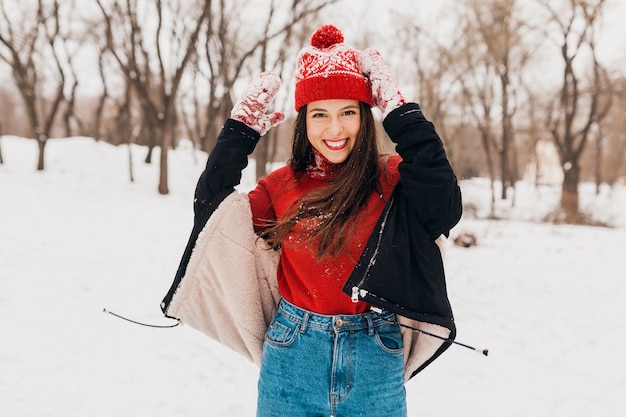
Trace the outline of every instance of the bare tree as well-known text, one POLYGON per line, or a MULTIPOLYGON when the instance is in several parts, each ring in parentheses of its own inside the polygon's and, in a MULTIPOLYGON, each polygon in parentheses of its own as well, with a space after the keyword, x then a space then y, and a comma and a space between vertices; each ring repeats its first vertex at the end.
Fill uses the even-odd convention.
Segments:
POLYGON ((508 187, 515 184, 519 175, 515 170, 514 156, 515 150, 513 119, 516 109, 515 102, 521 76, 530 56, 529 48, 523 41, 526 30, 525 22, 519 17, 517 0, 467 0, 469 24, 469 29, 476 32, 484 48, 484 58, 496 75, 499 83, 500 143, 498 150, 500 157, 500 173, 502 181, 502 198, 506 200, 508 187))
MULTIPOLYGON (((199 60, 194 78, 207 86, 204 101, 197 96, 197 90, 188 95, 190 97, 189 114, 193 115, 193 122, 187 128, 193 130, 202 150, 209 151, 213 146, 220 127, 224 120, 229 117, 233 104, 234 85, 246 74, 253 74, 263 71, 274 71, 283 77, 285 65, 292 57, 287 53, 302 45, 302 35, 298 28, 319 11, 339 0, 317 0, 313 1, 293 0, 289 3, 278 0, 271 0, 267 9, 258 11, 255 16, 260 25, 253 28, 243 25, 237 17, 241 15, 242 2, 219 0, 210 17, 206 35, 201 43, 199 60), (203 111, 198 110, 198 106, 202 107, 203 111)), ((255 152, 259 177, 265 174, 266 161, 271 158, 271 150, 276 146, 272 138, 275 133, 274 129, 270 131, 269 140, 261 141, 255 152)))
MULTIPOLYGON (((77 93, 79 86, 79 79, 76 70, 76 65, 74 61, 78 51, 83 44, 84 38, 70 37, 66 34, 62 36, 61 45, 67 62, 66 69, 70 77, 68 81, 72 84, 66 99, 66 105, 62 115, 65 132, 65 136, 72 136, 74 133, 73 125, 76 125, 78 134, 85 134, 84 125, 82 121, 77 115, 76 106, 78 98, 77 93)), ((71 15, 65 17, 71 21, 74 20, 71 15)), ((71 13, 75 10, 72 6, 71 13)))
POLYGON ((394 18, 403 23, 398 25, 397 36, 403 48, 403 64, 400 69, 400 73, 408 78, 407 83, 416 87, 422 109, 430 120, 434 123, 448 150, 448 155, 453 165, 455 160, 454 147, 453 143, 459 128, 463 124, 454 121, 451 116, 454 112, 454 101, 457 96, 455 92, 459 77, 458 65, 455 65, 457 59, 453 50, 430 36, 429 32, 420 24, 416 23, 414 18, 406 15, 398 15, 394 18))
POLYGON ((597 59, 596 52, 594 27, 597 23, 602 11, 605 1, 568 0, 565 10, 554 9, 549 1, 542 0, 541 4, 548 11, 551 24, 557 28, 554 34, 560 47, 561 57, 564 63, 562 82, 558 97, 549 113, 547 122, 553 139, 557 147, 564 174, 560 204, 560 209, 551 217, 554 221, 570 223, 580 223, 588 220, 580 211, 578 189, 581 174, 580 159, 593 127, 605 117, 610 107, 610 101, 603 100, 608 84, 607 73, 597 59), (586 67, 590 72, 588 84, 583 85, 584 77, 579 74, 576 63, 585 59, 585 51, 590 57, 586 67))
POLYGON ((50 1, 38 0, 35 8, 18 1, 3 0, 0 4, 0 46, 0 58, 11 66, 14 80, 25 105, 30 127, 30 136, 37 139, 39 151, 37 169, 44 170, 44 152, 55 118, 64 99, 64 90, 67 76, 65 72, 66 56, 62 53, 63 43, 68 39, 63 35, 62 6, 58 0, 50 1), (53 86, 51 96, 45 94, 46 88, 53 86))
POLYGON ((109 89, 107 84, 105 64, 105 58, 106 46, 100 46, 98 54, 98 73, 102 82, 102 92, 99 98, 93 117, 94 119, 92 136, 97 140, 101 140, 103 133, 102 125, 105 106, 109 97, 109 89))
POLYGON ((458 51, 461 53, 459 62, 464 64, 463 75, 460 79, 461 89, 464 107, 471 118, 473 124, 479 132, 480 140, 485 157, 487 170, 490 180, 490 218, 495 216, 495 184, 496 174, 494 156, 496 154, 497 144, 493 125, 494 121, 493 109, 496 95, 492 81, 493 71, 490 65, 484 63, 480 65, 474 62, 476 56, 469 47, 458 51))
POLYGON ((103 17, 107 48, 113 56, 126 80, 133 88, 138 98, 143 114, 143 119, 152 137, 160 148, 160 169, 158 190, 160 194, 169 194, 167 154, 169 148, 174 142, 177 110, 176 106, 179 89, 188 64, 196 53, 197 40, 210 12, 212 0, 195 1, 175 0, 164 2, 160 0, 118 0, 108 1, 96 0, 103 17))
POLYGON ((460 88, 460 95, 461 113, 469 117, 469 122, 478 132, 487 172, 490 180, 490 217, 495 216, 496 189, 495 184, 497 174, 495 158, 498 154, 502 157, 502 152, 498 153, 502 148, 498 140, 498 133, 496 129, 496 111, 498 95, 496 84, 494 80, 498 79, 494 60, 491 56, 482 34, 479 29, 480 24, 475 21, 475 11, 472 7, 478 8, 480 4, 468 3, 468 7, 460 10, 458 29, 455 44, 454 57, 451 61, 451 66, 458 75, 458 84, 460 88))

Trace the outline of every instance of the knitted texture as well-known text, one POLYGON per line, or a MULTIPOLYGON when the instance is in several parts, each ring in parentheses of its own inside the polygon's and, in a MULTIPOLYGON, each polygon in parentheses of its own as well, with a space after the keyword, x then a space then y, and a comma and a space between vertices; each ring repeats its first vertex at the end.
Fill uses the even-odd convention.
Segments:
POLYGON ((276 74, 265 72, 258 75, 248 86, 240 100, 236 103, 231 112, 231 118, 240 121, 257 132, 262 136, 272 127, 283 121, 285 116, 282 112, 265 113, 269 104, 276 94, 281 84, 281 80, 276 74))
POLYGON ((304 105, 317 100, 336 99, 351 99, 361 101, 373 106, 374 102, 370 82, 362 73, 357 62, 359 51, 348 46, 343 43, 344 39, 342 32, 333 25, 323 25, 311 37, 311 46, 307 47, 300 51, 297 60, 295 94, 295 108, 297 112, 304 105))
POLYGON ((339 171, 345 164, 345 163, 336 164, 329 161, 323 154, 313 147, 312 149, 314 157, 312 163, 307 166, 307 171, 308 175, 314 178, 333 180, 335 179, 339 171))
POLYGON ((370 79, 372 86, 373 98, 376 105, 383 113, 384 117, 394 109, 406 104, 406 102, 398 87, 391 71, 387 64, 378 51, 369 48, 360 52, 358 58, 358 64, 362 72, 370 79))
MULTIPOLYGON (((342 252, 336 256, 328 255, 318 262, 315 256, 318 246, 318 240, 308 241, 306 228, 320 226, 327 213, 322 213, 317 217, 300 220, 298 225, 284 238, 281 248, 281 259, 278 269, 277 281, 281 294, 287 301, 300 307, 321 314, 357 314, 369 310, 369 305, 359 302, 353 303, 350 297, 344 295, 341 290, 356 264, 384 206, 394 186, 399 179, 398 166, 401 160, 399 156, 393 156, 387 162, 380 175, 381 194, 373 192, 355 222, 355 226, 342 252)), ((317 171, 306 170, 308 174, 298 179, 291 167, 287 165, 259 180, 258 186, 248 194, 256 227, 263 227, 267 220, 283 219, 293 211, 295 202, 305 195, 328 185, 329 176, 334 175, 334 167, 320 160, 321 165, 315 167, 317 171), (330 169, 322 175, 320 171, 330 169)))

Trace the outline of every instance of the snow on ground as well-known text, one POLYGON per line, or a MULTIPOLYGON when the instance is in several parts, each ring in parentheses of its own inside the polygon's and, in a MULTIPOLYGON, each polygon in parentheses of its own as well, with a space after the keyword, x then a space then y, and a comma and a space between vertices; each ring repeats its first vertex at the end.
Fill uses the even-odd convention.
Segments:
MULTIPOLYGON (((191 328, 157 329, 138 326, 103 313, 103 308, 149 323, 167 325, 158 307, 172 280, 191 227, 193 188, 207 156, 185 144, 170 154, 170 195, 157 195, 157 167, 144 165, 145 148, 132 147, 135 182, 128 181, 129 149, 96 142, 87 138, 52 139, 47 146, 47 170, 36 173, 36 142, 7 136, 0 141, 5 162, 0 168, 0 336, 0 415, 10 417, 253 416, 255 412, 257 368, 191 328)), ((490 351, 488 358, 457 345, 407 384, 409 416, 609 417, 625 415, 626 367, 620 353, 626 338, 623 301, 626 297, 625 262, 626 234, 626 188, 603 189, 599 197, 592 198, 591 187, 583 187, 582 206, 617 227, 558 226, 537 222, 558 200, 559 188, 518 186, 515 208, 508 202, 499 203, 498 211, 510 220, 482 220, 466 216, 453 231, 452 238, 462 232, 476 233, 478 246, 466 249, 450 245, 446 255, 448 287, 458 326, 458 341, 490 351)), ((465 202, 483 215, 488 201, 484 180, 462 181, 465 202)), ((242 191, 252 186, 252 171, 246 171, 242 191)))

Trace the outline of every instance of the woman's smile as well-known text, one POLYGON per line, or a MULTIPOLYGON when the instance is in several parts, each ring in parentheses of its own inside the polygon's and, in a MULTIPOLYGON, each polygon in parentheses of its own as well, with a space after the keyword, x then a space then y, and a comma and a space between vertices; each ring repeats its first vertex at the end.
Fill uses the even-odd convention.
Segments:
POLYGON ((348 139, 333 140, 327 139, 323 142, 332 150, 341 150, 345 148, 348 142, 348 139))

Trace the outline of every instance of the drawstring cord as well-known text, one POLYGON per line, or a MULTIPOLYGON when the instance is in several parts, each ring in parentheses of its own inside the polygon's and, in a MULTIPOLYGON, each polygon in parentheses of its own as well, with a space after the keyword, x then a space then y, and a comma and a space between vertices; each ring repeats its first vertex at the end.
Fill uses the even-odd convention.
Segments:
POLYGON ((139 322, 122 316, 110 311, 105 308, 103 308, 103 312, 132 323, 148 327, 155 328, 171 328, 176 327, 181 324, 180 320, 176 319, 176 323, 171 325, 156 325, 139 322))
MULTIPOLYGON (((469 345, 463 344, 465 343, 458 342, 453 339, 448 338, 431 333, 424 330, 420 329, 391 320, 386 319, 381 317, 381 319, 388 322, 393 324, 397 324, 401 327, 429 336, 433 337, 446 342, 458 345, 459 346, 467 348, 476 352, 485 355, 483 356, 488 356, 488 349, 479 349, 469 345)), ((371 309, 375 311, 377 310, 371 309)))
MULTIPOLYGON (((397 322, 397 321, 381 318, 384 320, 392 324, 397 324, 401 327, 429 336, 439 339, 443 341, 461 346, 477 352, 483 354, 484 356, 488 356, 488 349, 478 349, 472 346, 456 341, 453 339, 443 337, 430 332, 397 322)), ((178 319, 174 319, 177 323, 170 325, 156 325, 139 322, 117 314, 104 308, 103 312, 124 320, 135 324, 153 328, 173 328, 179 326, 182 322, 178 319)), ((373 311, 377 311, 378 309, 371 308, 373 311)))

